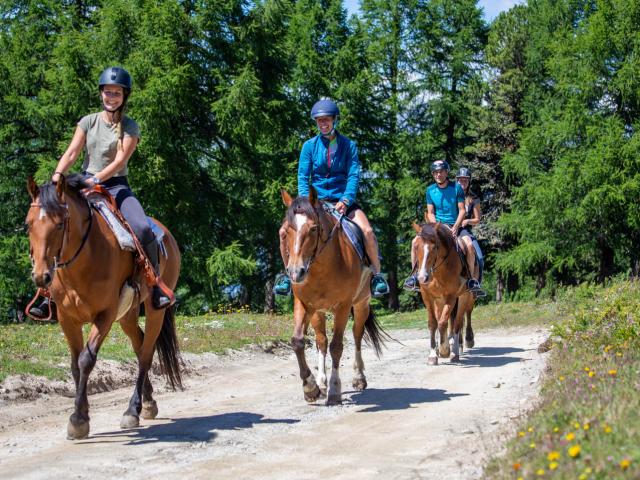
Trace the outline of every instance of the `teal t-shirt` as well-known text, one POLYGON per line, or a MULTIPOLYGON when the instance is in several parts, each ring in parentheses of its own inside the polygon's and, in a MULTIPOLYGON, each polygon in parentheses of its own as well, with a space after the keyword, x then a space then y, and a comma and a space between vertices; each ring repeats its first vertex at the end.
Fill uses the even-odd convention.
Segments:
POLYGON ((441 188, 435 183, 428 186, 426 190, 426 204, 434 206, 435 217, 438 222, 445 223, 452 226, 456 221, 458 214, 458 202, 464 203, 465 198, 463 188, 456 182, 449 181, 446 187, 441 188))

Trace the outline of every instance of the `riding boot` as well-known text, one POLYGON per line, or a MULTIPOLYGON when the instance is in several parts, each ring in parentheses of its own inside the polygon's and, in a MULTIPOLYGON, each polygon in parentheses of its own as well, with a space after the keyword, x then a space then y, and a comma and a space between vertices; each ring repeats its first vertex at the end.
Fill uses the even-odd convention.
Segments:
POLYGON ((38 305, 32 306, 29 310, 29 314, 37 318, 46 318, 49 316, 50 304, 50 299, 45 297, 42 302, 38 305))
MULTIPOLYGON (((168 307, 171 302, 171 298, 161 290, 157 283, 152 288, 152 303, 155 309, 162 309, 168 307)), ((158 247, 155 238, 153 241, 146 244, 143 247, 148 258, 157 276, 159 276, 159 262, 158 247)))
POLYGON ((419 292, 420 290, 419 282, 417 276, 418 275, 412 274, 405 280, 403 285, 405 290, 412 292, 419 292))

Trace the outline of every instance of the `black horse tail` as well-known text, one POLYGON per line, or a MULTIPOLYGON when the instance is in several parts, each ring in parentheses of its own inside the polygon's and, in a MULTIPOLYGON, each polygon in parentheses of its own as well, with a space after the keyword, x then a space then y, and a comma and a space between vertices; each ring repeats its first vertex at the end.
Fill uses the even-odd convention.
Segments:
POLYGON ((161 367, 162 371, 173 390, 179 389, 183 389, 180 368, 181 360, 175 325, 175 316, 174 307, 171 306, 165 309, 163 324, 160 333, 156 342, 156 349, 161 367))
POLYGON ((365 328, 364 337, 365 341, 368 345, 372 346, 377 357, 380 358, 382 354, 382 348, 385 344, 386 340, 392 339, 388 333, 382 329, 375 316, 373 309, 370 308, 369 314, 364 326, 365 328))

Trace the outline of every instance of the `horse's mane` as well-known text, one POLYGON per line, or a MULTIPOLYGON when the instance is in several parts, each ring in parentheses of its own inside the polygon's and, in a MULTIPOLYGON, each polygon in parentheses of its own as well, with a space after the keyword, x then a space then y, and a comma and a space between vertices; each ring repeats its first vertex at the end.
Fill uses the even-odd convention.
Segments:
POLYGON ((319 219, 318 214, 308 198, 309 197, 303 196, 299 196, 295 198, 289 207, 286 214, 286 220, 290 226, 295 227, 295 215, 302 214, 312 219, 317 222, 319 219))
MULTIPOLYGON (((41 207, 48 212, 63 216, 65 210, 65 206, 59 202, 55 183, 49 181, 39 187, 39 196, 41 207)), ((66 187, 66 192, 71 193, 78 197, 81 190, 87 187, 85 183, 85 176, 82 174, 76 173, 65 177, 66 187)))
POLYGON ((455 245, 455 241, 453 237, 452 233, 450 229, 445 227, 440 223, 426 223, 421 225, 422 229, 421 228, 420 236, 426 240, 435 241, 438 236, 445 241, 449 245, 455 245))

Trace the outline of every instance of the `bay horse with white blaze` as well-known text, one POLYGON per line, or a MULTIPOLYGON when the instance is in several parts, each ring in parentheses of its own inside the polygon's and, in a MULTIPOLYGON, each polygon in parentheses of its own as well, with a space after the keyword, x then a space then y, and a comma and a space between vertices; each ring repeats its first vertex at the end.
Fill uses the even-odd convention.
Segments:
POLYGON ((473 295, 467 290, 463 264, 456 250, 455 240, 449 227, 440 223, 418 225, 414 223, 413 227, 418 235, 418 243, 417 256, 420 293, 428 313, 428 325, 430 333, 430 352, 428 358, 428 365, 438 365, 438 354, 445 359, 451 355, 451 362, 459 362, 461 332, 465 315, 468 311, 469 317, 475 301, 473 295), (449 323, 451 323, 451 338, 447 334, 449 323), (439 349, 436 339, 436 329, 439 333, 439 349))
POLYGON ((340 223, 326 211, 318 200, 316 190, 311 186, 309 197, 297 197, 294 201, 286 191, 281 192, 284 204, 288 207, 285 220, 287 238, 282 240, 281 249, 287 272, 291 280, 294 299, 294 329, 291 342, 298 361, 304 396, 306 402, 313 402, 322 396, 327 395, 327 405, 342 404, 342 393, 339 367, 343 349, 343 338, 350 312, 353 312, 353 332, 355 349, 353 388, 361 392, 367 385, 361 351, 362 340, 365 332, 377 355, 381 354, 384 332, 378 325, 370 306, 370 284, 372 272, 362 261, 345 235, 340 232, 340 223), (318 353, 318 376, 317 381, 306 362, 304 340, 309 324, 314 328, 318 353), (326 312, 332 312, 334 316, 333 334, 329 348, 332 362, 332 368, 327 393, 327 379, 325 367, 327 351, 326 312))
MULTIPOLYGON (((57 305, 58 321, 65 335, 71 353, 71 369, 76 388, 74 413, 70 416, 67 431, 69 439, 82 439, 88 436, 90 428, 87 382, 97 359, 98 352, 116 319, 130 339, 138 359, 138 375, 133 394, 121 421, 121 428, 138 427, 140 414, 145 418, 155 418, 158 411, 148 374, 156 348, 162 369, 172 387, 181 387, 180 362, 174 322, 174 309, 157 310, 153 308, 148 288, 135 268, 132 252, 121 249, 116 238, 103 218, 95 214, 82 192, 85 187, 82 175, 71 175, 66 180, 63 176, 56 184, 50 182, 38 187, 31 177, 28 182, 28 189, 32 202, 26 218, 32 264, 32 279, 38 288, 49 289, 51 298, 57 305), (144 302, 146 317, 144 333, 138 324, 140 302, 144 302), (83 338, 82 325, 88 323, 92 325, 85 346, 83 338), (133 281, 140 285, 135 292, 127 283, 133 281)), ((180 270, 180 253, 175 239, 166 228, 156 221, 163 231, 167 257, 160 255, 160 276, 171 289, 175 288, 180 270)))

